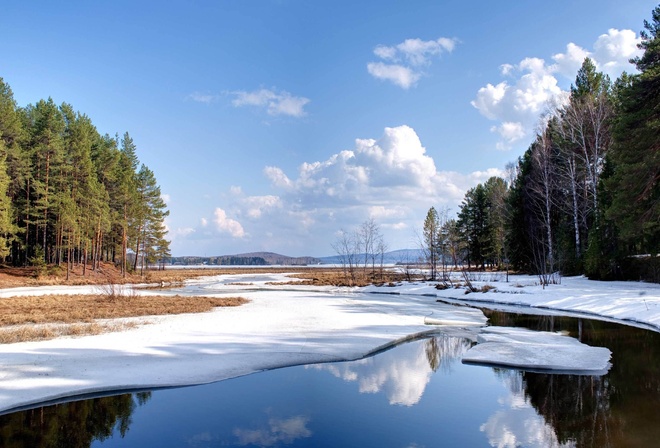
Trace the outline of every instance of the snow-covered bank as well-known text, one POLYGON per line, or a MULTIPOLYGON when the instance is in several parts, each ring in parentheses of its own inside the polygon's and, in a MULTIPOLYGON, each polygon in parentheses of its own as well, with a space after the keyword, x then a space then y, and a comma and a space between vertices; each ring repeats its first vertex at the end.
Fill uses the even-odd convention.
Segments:
MULTIPOLYGON (((147 318, 150 324, 123 332, 76 338, 62 338, 49 341, 0 345, 0 411, 75 395, 108 391, 197 384, 225 379, 267 369, 300 364, 357 359, 401 341, 420 335, 438 333, 475 338, 487 320, 479 310, 438 303, 435 296, 452 295, 458 298, 479 299, 544 306, 573 304, 576 309, 581 299, 600 304, 600 309, 587 311, 614 310, 621 299, 631 314, 642 287, 646 309, 654 309, 652 324, 660 323, 660 286, 639 284, 600 284, 581 279, 565 279, 564 283, 543 290, 533 284, 534 278, 516 278, 513 285, 495 284, 502 292, 508 288, 521 294, 504 293, 462 294, 462 290, 437 291, 432 283, 406 284, 393 287, 347 288, 313 287, 265 284, 290 280, 282 275, 265 273, 215 277, 188 282, 189 287, 172 293, 212 296, 240 295, 251 300, 248 304, 234 308, 218 308, 211 313, 147 318), (387 292, 396 294, 367 294, 363 292, 387 292), (529 282, 525 287, 514 286, 521 282, 529 282)), ((509 364, 525 368, 550 368, 559 367, 551 349, 533 361, 514 354, 509 364)), ((501 347, 493 350, 482 349, 482 362, 499 363, 495 356, 502 352, 501 347)), ((609 354, 594 351, 590 363, 601 365, 609 359, 609 354)), ((39 294, 63 292, 61 287, 36 289, 39 294)), ((162 291, 137 290, 139 294, 162 294, 162 291)), ((563 336, 561 343, 572 344, 571 339, 563 336)), ((85 286, 66 291, 83 292, 85 286)), ((35 292, 24 288, 20 294, 35 292)))
MULTIPOLYGON (((231 308, 219 308, 209 313, 147 318, 152 323, 128 331, 76 338, 62 338, 48 341, 0 345, 0 411, 69 396, 113 390, 188 385, 221 380, 267 369, 299 364, 356 359, 400 341, 418 335, 437 332, 439 327, 424 325, 424 317, 437 314, 450 321, 453 310, 458 310, 460 320, 466 320, 466 310, 447 305, 436 304, 434 298, 384 297, 376 295, 355 294, 350 291, 310 291, 300 287, 295 291, 283 286, 282 291, 254 290, 263 285, 237 286, 228 281, 226 285, 211 281, 193 283, 206 296, 236 295, 236 289, 246 288, 239 294, 251 300, 247 305, 231 308)), ((487 321, 479 310, 468 310, 476 324, 483 325, 487 321)), ((286 280, 269 273, 267 279, 286 280)), ((153 291, 138 291, 142 294, 153 294, 153 291)), ((451 331, 445 325, 442 331, 451 331)))
MULTIPOLYGON (((637 282, 606 282, 589 280, 583 277, 561 277, 561 284, 543 287, 538 284, 538 278, 533 276, 510 276, 507 284, 504 274, 473 274, 472 284, 476 287, 489 285, 495 288, 484 293, 480 292, 465 294, 465 288, 439 290, 435 288, 436 282, 404 284, 393 287, 367 287, 364 291, 404 294, 429 295, 461 301, 494 303, 580 313, 597 317, 601 316, 624 322, 631 322, 643 324, 656 331, 660 331, 660 284, 637 282)), ((462 282, 459 277, 456 282, 462 282)))

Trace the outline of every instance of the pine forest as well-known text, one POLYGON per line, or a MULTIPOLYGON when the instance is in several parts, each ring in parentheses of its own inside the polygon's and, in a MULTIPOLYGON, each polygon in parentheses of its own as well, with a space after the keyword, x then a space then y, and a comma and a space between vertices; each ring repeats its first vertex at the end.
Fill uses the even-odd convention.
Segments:
POLYGON ((127 132, 121 137, 100 134, 89 117, 65 103, 58 106, 51 98, 23 107, 17 106, 11 88, 0 77, 0 255, 6 264, 17 266, 35 266, 42 269, 49 265, 65 267, 68 274, 74 266, 97 271, 101 262, 110 262, 120 267, 122 273, 139 270, 163 260, 170 255, 164 220, 168 213, 153 171, 139 162, 134 142, 127 132))

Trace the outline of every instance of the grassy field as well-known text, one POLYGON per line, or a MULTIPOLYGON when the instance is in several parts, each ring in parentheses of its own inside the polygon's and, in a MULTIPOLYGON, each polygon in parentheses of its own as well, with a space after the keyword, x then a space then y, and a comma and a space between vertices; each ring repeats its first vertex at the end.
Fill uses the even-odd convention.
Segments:
POLYGON ((99 295, 53 295, 34 297, 15 297, 0 299, 0 343, 9 343, 36 340, 50 339, 61 336, 96 334, 111 331, 119 331, 134 327, 147 321, 129 320, 117 320, 124 318, 207 312, 216 307, 226 307, 237 306, 247 303, 246 299, 238 297, 220 298, 197 297, 145 296, 129 295, 123 296, 99 295))
POLYGON ((276 273, 291 274, 291 280, 282 283, 304 285, 364 286, 373 283, 386 285, 403 280, 403 274, 390 271, 372 272, 368 269, 355 269, 352 275, 340 268, 297 267, 245 268, 220 267, 216 268, 149 270, 142 275, 132 274, 122 276, 113 265, 102 265, 98 272, 75 266, 67 278, 66 270, 53 266, 38 272, 31 268, 0 267, 0 289, 25 286, 74 285, 99 285, 99 293, 90 295, 73 295, 25 296, 0 299, 0 343, 11 343, 25 341, 50 339, 62 336, 75 336, 125 330, 147 322, 134 318, 163 315, 206 312, 216 307, 237 306, 246 303, 246 299, 238 297, 221 298, 154 296, 123 295, 117 285, 132 283, 144 283, 167 286, 179 284, 186 280, 207 276, 264 273, 276 273))

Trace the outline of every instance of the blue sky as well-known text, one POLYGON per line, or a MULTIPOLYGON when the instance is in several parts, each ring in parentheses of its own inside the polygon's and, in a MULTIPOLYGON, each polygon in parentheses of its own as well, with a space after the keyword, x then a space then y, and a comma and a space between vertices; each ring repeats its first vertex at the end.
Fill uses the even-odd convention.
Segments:
POLYGON ((639 31, 657 3, 643 0, 611 1, 372 1, 222 1, 4 2, 0 19, 0 76, 11 86, 20 107, 50 96, 58 103, 67 102, 90 117, 101 133, 130 133, 137 146, 139 159, 155 172, 171 214, 167 221, 174 255, 216 255, 265 250, 292 255, 328 256, 339 229, 350 231, 371 216, 380 226, 391 249, 414 247, 428 207, 446 208, 454 215, 466 190, 500 172, 530 145, 539 116, 553 104, 561 104, 581 62, 588 55, 612 77, 635 68, 625 61, 635 54, 639 31))

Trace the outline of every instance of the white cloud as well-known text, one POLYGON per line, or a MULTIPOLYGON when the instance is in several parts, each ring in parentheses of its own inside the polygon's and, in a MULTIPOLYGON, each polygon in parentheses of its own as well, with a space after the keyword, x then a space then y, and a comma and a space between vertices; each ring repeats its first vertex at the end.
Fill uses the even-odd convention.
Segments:
POLYGON ((227 217, 225 210, 221 208, 216 208, 214 214, 214 221, 216 225, 217 230, 224 233, 229 233, 232 237, 237 238, 243 238, 245 234, 244 230, 241 224, 237 221, 233 219, 227 217))
POLYGON ((567 78, 575 77, 585 58, 592 56, 591 53, 584 49, 573 43, 568 43, 565 53, 559 53, 552 56, 552 58, 555 62, 554 70, 567 78))
POLYGON ((389 81, 402 88, 407 89, 414 85, 421 78, 421 73, 415 72, 411 68, 396 64, 387 64, 380 62, 372 62, 367 65, 368 72, 376 78, 383 80, 389 81))
POLYGON ((629 61, 632 58, 641 56, 643 52, 636 46, 641 42, 641 38, 637 36, 635 32, 631 30, 625 30, 609 29, 607 34, 602 34, 597 40, 594 45, 594 58, 600 70, 608 74, 612 77, 617 77, 623 70, 632 71, 633 69, 629 61))
POLYGON ((306 115, 304 108, 310 101, 308 98, 295 96, 288 92, 284 91, 277 91, 266 89, 260 89, 252 92, 240 91, 229 92, 236 97, 231 102, 236 107, 252 106, 265 109, 269 115, 275 116, 284 115, 294 117, 302 117, 306 115))
POLYGON ((170 202, 171 198, 169 194, 161 194, 161 198, 167 205, 170 202))
POLYGON ((200 225, 203 227, 207 227, 208 225, 208 220, 206 218, 202 217, 200 220, 200 225))
POLYGON ((470 103, 483 115, 489 119, 501 122, 500 124, 491 127, 491 131, 498 133, 502 139, 497 146, 502 149, 510 148, 511 144, 518 141, 531 134, 540 116, 544 113, 554 104, 561 104, 565 101, 566 93, 558 86, 557 79, 552 75, 553 69, 547 66, 542 59, 534 58, 526 58, 515 66, 510 66, 502 70, 509 75, 520 74, 513 82, 503 81, 496 85, 488 84, 478 90, 476 98, 470 103))
POLYGON ((496 148, 500 150, 506 150, 510 149, 511 145, 525 137, 526 132, 522 123, 518 122, 504 122, 500 125, 491 127, 491 132, 496 132, 501 136, 503 140, 497 143, 496 148))
POLYGON ((256 219, 260 218, 262 214, 270 209, 282 207, 282 203, 279 197, 270 195, 265 196, 253 196, 249 197, 244 200, 244 204, 248 207, 247 214, 248 217, 256 219))
POLYGON ((292 186, 292 182, 280 168, 271 166, 266 166, 263 171, 266 176, 276 187, 283 188, 288 188, 292 186))
POLYGON ((289 175, 279 166, 264 167, 263 174, 271 182, 269 194, 247 196, 235 189, 238 194, 222 196, 224 201, 216 211, 213 228, 221 235, 202 228, 192 236, 207 253, 214 240, 224 235, 228 238, 222 240, 222 252, 229 253, 235 247, 235 253, 248 250, 262 250, 296 255, 326 255, 332 252, 330 247, 336 231, 343 228, 349 231, 372 216, 380 226, 391 249, 413 247, 417 244, 413 229, 419 229, 430 206, 447 206, 455 214, 467 190, 495 175, 504 175, 498 168, 464 173, 439 170, 414 129, 405 125, 396 127, 385 128, 380 138, 357 138, 351 149, 340 150, 319 161, 308 161, 301 164, 295 172, 289 175), (229 241, 229 235, 241 241, 229 241))
POLYGON ((535 128, 543 115, 566 102, 568 98, 568 89, 561 89, 559 79, 567 86, 574 81, 578 71, 586 57, 591 57, 598 69, 614 78, 620 75, 623 70, 635 70, 627 61, 641 52, 635 47, 640 40, 633 31, 610 29, 607 34, 599 36, 593 46, 593 51, 589 51, 573 43, 569 43, 563 53, 557 53, 552 56, 553 63, 549 64, 543 59, 530 57, 524 59, 517 64, 501 64, 500 73, 510 79, 495 84, 489 83, 478 90, 475 99, 470 103, 486 118, 500 123, 491 127, 491 131, 499 135, 500 139, 496 144, 497 149, 510 149, 514 143, 533 137, 535 128))
POLYGON ((371 62, 367 64, 367 71, 376 78, 389 81, 402 88, 407 89, 414 85, 424 74, 421 68, 430 65, 432 56, 437 56, 445 52, 452 52, 458 40, 442 37, 435 40, 425 41, 417 38, 413 39, 408 39, 397 45, 393 46, 377 45, 373 52, 375 56, 387 62, 371 62))

